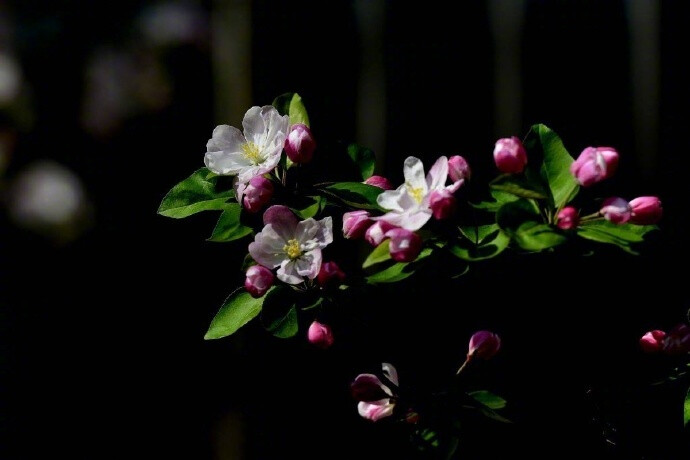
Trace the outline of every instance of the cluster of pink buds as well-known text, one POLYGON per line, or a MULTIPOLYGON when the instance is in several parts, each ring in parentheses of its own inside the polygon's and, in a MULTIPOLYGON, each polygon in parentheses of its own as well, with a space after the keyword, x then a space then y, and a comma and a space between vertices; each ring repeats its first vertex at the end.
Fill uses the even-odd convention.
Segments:
POLYGON ((387 239, 390 239, 390 254, 392 259, 398 262, 409 262, 415 260, 419 254, 422 248, 423 242, 420 236, 416 233, 412 231, 397 227, 383 220, 378 220, 372 219, 367 211, 358 210, 343 214, 343 235, 349 239, 356 239, 364 237, 372 246, 377 246, 387 239))
POLYGON ((653 330, 648 332, 641 337, 639 342, 643 351, 647 353, 652 353, 661 352, 668 355, 678 355, 690 353, 690 327, 685 324, 679 324, 667 333, 661 330, 653 330))

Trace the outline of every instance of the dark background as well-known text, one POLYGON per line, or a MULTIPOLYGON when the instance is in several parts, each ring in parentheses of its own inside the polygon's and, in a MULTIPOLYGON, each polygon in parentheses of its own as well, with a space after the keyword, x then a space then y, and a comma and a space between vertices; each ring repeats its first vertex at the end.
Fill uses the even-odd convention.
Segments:
MULTIPOLYGON (((688 7, 683 1, 582 1, 462 2, 447 11, 442 2, 256 2, 175 2, 192 24, 182 38, 154 41, 141 25, 157 2, 21 1, 0 4, 0 50, 12 56, 21 69, 22 93, 0 109, 0 128, 12 152, 2 176, 3 206, 0 239, 0 458, 17 459, 64 455, 75 458, 277 459, 297 455, 303 458, 412 458, 399 433, 386 423, 372 425, 359 418, 346 386, 357 373, 375 370, 382 360, 396 363, 403 384, 422 392, 439 390, 462 361, 470 334, 479 328, 495 330, 504 338, 504 349, 473 385, 493 390, 509 399, 508 415, 516 424, 471 423, 461 444, 467 458, 558 457, 564 453, 611 458, 688 459, 688 432, 682 430, 682 402, 688 380, 655 387, 647 385, 674 363, 641 355, 636 341, 647 329, 669 328, 686 318, 686 188, 690 91, 685 63, 688 7), (591 193, 593 197, 659 194, 664 203, 664 221, 639 258, 605 248, 590 258, 572 255, 510 256, 480 265, 452 284, 430 279, 419 286, 382 290, 376 296, 357 300, 356 313, 371 316, 370 324, 335 322, 336 345, 326 353, 310 348, 302 334, 289 342, 269 337, 254 323, 232 338, 206 343, 202 337, 219 304, 242 280, 243 243, 219 245, 204 242, 216 216, 202 214, 176 223, 154 213, 167 190, 202 164, 205 143, 216 123, 238 124, 249 105, 264 105, 285 91, 299 91, 307 106, 317 138, 369 141, 381 155, 380 172, 399 182, 403 158, 414 153, 429 163, 440 154, 463 154, 472 165, 478 187, 495 172, 490 153, 497 137, 525 134, 532 123, 544 122, 558 132, 573 155, 589 145, 612 145, 622 153, 618 176, 591 193), (55 160, 78 176, 88 199, 87 210, 66 227, 33 226, 13 218, 14 183, 36 160, 55 160), (129 71, 107 66, 99 71, 124 87, 121 92, 89 78, 99 55, 125 56, 129 71)), ((183 29, 166 15, 152 29, 183 29)))

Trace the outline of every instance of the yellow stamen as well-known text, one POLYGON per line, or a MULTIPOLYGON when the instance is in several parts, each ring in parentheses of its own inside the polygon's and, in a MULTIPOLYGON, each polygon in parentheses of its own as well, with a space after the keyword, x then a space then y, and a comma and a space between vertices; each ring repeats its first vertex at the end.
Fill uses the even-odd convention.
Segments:
POLYGON ((292 239, 287 241, 287 244, 283 248, 283 249, 290 259, 293 260, 299 258, 302 254, 298 240, 292 239))
POLYGON ((419 187, 412 187, 408 182, 406 185, 408 193, 419 205, 423 201, 424 193, 424 192, 423 188, 419 187))
POLYGON ((251 142, 245 142, 241 147, 243 155, 250 161, 255 165, 260 163, 263 159, 261 155, 259 147, 255 143, 251 142))

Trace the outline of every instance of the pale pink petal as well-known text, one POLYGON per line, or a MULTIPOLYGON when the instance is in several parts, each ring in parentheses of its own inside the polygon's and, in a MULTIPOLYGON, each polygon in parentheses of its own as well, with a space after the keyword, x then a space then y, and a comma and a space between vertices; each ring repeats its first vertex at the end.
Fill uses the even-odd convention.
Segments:
POLYGON ((448 160, 446 156, 440 156, 434 164, 429 171, 426 177, 426 181, 428 186, 429 191, 436 190, 444 187, 447 180, 448 172, 448 160))
POLYGON ((295 237, 295 231, 299 221, 292 211, 288 207, 281 205, 274 205, 265 210, 263 217, 263 221, 265 225, 271 224, 274 229, 286 242, 295 237))
POLYGON ((252 142, 258 146, 263 145, 266 138, 267 128, 264 117, 262 115, 262 108, 258 106, 252 107, 246 112, 242 123, 244 134, 248 141, 252 142))
POLYGON ((223 175, 233 175, 239 173, 249 165, 245 157, 240 152, 222 151, 206 152, 204 159, 205 166, 211 171, 216 174, 223 175))
POLYGON ((382 207, 383 209, 401 212, 404 210, 400 203, 402 198, 408 196, 407 191, 405 185, 401 185, 395 190, 389 190, 385 191, 378 195, 377 200, 378 205, 382 207))
POLYGON ((422 209, 411 212, 401 213, 390 212, 379 217, 378 219, 385 221, 396 227, 400 227, 412 231, 416 231, 426 224, 432 216, 432 211, 429 209, 422 209))
POLYGON ((213 130, 212 137, 207 143, 207 152, 229 151, 234 152, 241 152, 241 145, 247 141, 244 136, 237 128, 227 125, 219 125, 213 130))
POLYGON ((372 374, 359 374, 351 385, 352 396, 359 401, 369 402, 379 400, 382 395, 382 392, 389 396, 394 396, 388 386, 384 385, 376 375, 372 374))
POLYGON ((304 249, 309 250, 313 249, 318 246, 315 241, 313 243, 312 241, 319 230, 319 225, 313 218, 309 218, 302 221, 297 224, 294 237, 301 244, 306 245, 304 249))
POLYGON ((446 187, 446 189, 452 193, 455 193, 464 183, 464 179, 461 179, 446 187))
POLYGON ((428 187, 424 175, 423 163, 418 158, 410 156, 404 161, 404 176, 407 187, 419 188, 423 190, 424 194, 428 191, 428 187))
POLYGON ((382 368, 384 376, 397 386, 399 383, 397 370, 392 364, 388 363, 382 363, 382 368))
POLYGON ((298 275, 295 261, 293 260, 287 259, 282 261, 281 265, 277 272, 277 277, 282 281, 288 284, 298 284, 303 281, 303 277, 298 275))
POLYGON ((395 405, 390 403, 390 399, 386 398, 381 400, 369 403, 363 401, 358 404, 358 411, 360 416, 371 421, 375 422, 384 418, 392 415, 395 405))
POLYGON ((310 279, 316 278, 320 269, 322 261, 322 253, 320 249, 315 249, 303 254, 300 258, 295 260, 296 273, 300 276, 305 276, 310 279))

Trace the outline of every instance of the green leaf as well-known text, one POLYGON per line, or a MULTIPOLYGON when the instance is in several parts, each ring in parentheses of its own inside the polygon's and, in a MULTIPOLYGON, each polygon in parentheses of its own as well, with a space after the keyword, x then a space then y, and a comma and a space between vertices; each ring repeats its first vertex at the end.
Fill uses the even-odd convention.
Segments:
POLYGON ((496 220, 499 227, 505 231, 510 232, 514 230, 526 221, 536 221, 540 219, 539 211, 535 204, 529 200, 522 198, 521 199, 511 202, 503 204, 497 212, 496 215, 496 220))
POLYGON ((218 242, 227 242, 236 240, 252 234, 252 230, 249 226, 242 225, 240 221, 241 207, 238 203, 230 203, 225 205, 224 209, 219 218, 213 231, 211 236, 207 241, 218 242))
POLYGON ((227 200, 233 196, 233 191, 229 190, 220 192, 216 192, 215 188, 217 176, 211 174, 207 168, 201 168, 186 179, 174 186, 166 195, 159 206, 158 213, 164 216, 174 218, 183 218, 202 211, 213 210, 221 210, 227 200))
POLYGON ((255 299, 243 288, 239 288, 232 293, 225 301, 220 309, 213 319, 203 339, 208 340, 222 338, 231 335, 259 314, 261 311, 265 296, 261 298, 255 299))
POLYGON ((485 406, 493 410, 501 409, 505 407, 507 403, 505 399, 488 391, 484 390, 477 391, 473 391, 468 393, 470 396, 485 406))
POLYGON ((373 250, 362 264, 362 268, 365 269, 376 264, 386 261, 391 259, 390 252, 390 242, 387 238, 373 250))
POLYGON ((495 200, 494 202, 487 201, 483 201, 477 204, 470 203, 471 206, 477 209, 485 210, 491 212, 496 212, 504 204, 518 200, 521 198, 513 194, 503 191, 493 189, 489 192, 495 200))
POLYGON ((310 127, 309 118, 306 109, 299 94, 295 93, 286 93, 277 97, 272 104, 278 111, 282 115, 288 115, 290 119, 290 124, 302 123, 310 127))
POLYGON ((533 251, 538 251, 554 247, 563 243, 568 240, 565 236, 557 232, 549 225, 532 221, 527 221, 520 225, 511 235, 513 239, 517 242, 519 246, 526 250, 533 251))
POLYGON ((579 186, 570 171, 570 167, 574 160, 565 148, 562 141, 558 135, 548 127, 542 124, 533 125, 525 140, 525 146, 530 155, 534 152, 540 152, 543 160, 539 173, 549 186, 555 208, 560 209, 575 197, 579 190, 579 186))
POLYGON ((687 426, 690 421, 690 389, 689 387, 684 403, 684 426, 687 426))
POLYGON ((376 199, 383 191, 381 188, 357 182, 340 182, 321 188, 322 192, 337 199, 350 206, 362 209, 374 209, 378 210, 382 209, 378 205, 376 199))
POLYGON ((308 199, 308 204, 299 206, 299 208, 291 207, 290 208, 300 219, 304 220, 315 216, 325 208, 326 201, 323 197, 319 196, 309 196, 304 198, 308 199))
POLYGON ((581 237, 593 241, 615 245, 632 254, 638 254, 631 248, 631 244, 643 242, 645 235, 651 231, 658 229, 655 225, 643 225, 623 224, 617 225, 602 219, 603 220, 584 221, 577 229, 577 234, 581 237))
POLYGON ((532 182, 520 176, 510 175, 500 175, 490 183, 490 187, 495 190, 509 193, 518 197, 538 199, 543 199, 547 198, 547 193, 539 182, 532 182))
POLYGON ((365 180, 373 175, 375 167, 375 156, 372 150, 355 144, 350 144, 347 148, 347 152, 349 156, 359 169, 362 179, 365 180))
POLYGON ((261 321, 267 331, 280 338, 287 338, 292 337, 298 333, 298 318, 295 303, 295 294, 293 290, 282 285, 273 288, 266 294, 261 315, 261 321))
POLYGON ((477 227, 477 234, 471 229, 475 228, 465 227, 460 230, 466 238, 448 247, 451 253, 461 259, 468 261, 475 261, 487 259, 497 256, 507 248, 510 242, 510 238, 507 234, 500 230, 496 224, 477 227), (474 244, 476 238, 478 243, 474 244))
POLYGON ((298 93, 294 93, 291 99, 289 106, 289 110, 290 124, 295 124, 300 123, 304 124, 309 127, 310 125, 309 118, 301 97, 298 93))
POLYGON ((430 255, 433 249, 429 248, 425 248, 420 253, 416 260, 412 262, 408 262, 404 263, 400 262, 393 265, 381 271, 366 277, 366 281, 371 284, 378 284, 398 282, 412 275, 418 267, 418 263, 430 255))
POLYGON ((462 235, 473 243, 478 244, 482 242, 486 237, 490 235, 494 232, 499 229, 498 224, 487 224, 489 225, 472 226, 458 227, 462 235))

